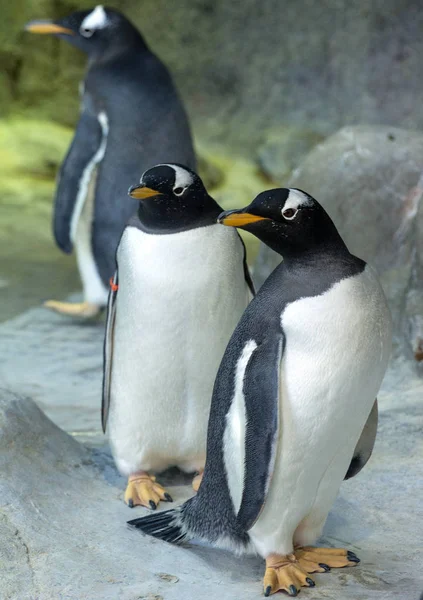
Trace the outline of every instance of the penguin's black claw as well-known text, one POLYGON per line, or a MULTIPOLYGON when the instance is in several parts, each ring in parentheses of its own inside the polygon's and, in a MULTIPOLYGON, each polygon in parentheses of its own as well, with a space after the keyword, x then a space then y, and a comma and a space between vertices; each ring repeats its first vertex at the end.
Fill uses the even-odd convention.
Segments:
POLYGON ((270 595, 271 590, 271 586, 269 586, 271 585, 267 586, 265 591, 264 594, 265 597, 269 597, 270 595))
POLYGON ((347 557, 350 562, 358 563, 357 564, 361 562, 359 558, 358 557, 354 557, 348 556, 347 557))
POLYGON ((171 497, 169 493, 166 492, 164 495, 165 500, 168 502, 173 502, 173 498, 171 497))
POLYGON ((297 589, 294 585, 290 585, 289 590, 289 595, 293 597, 296 597, 297 595, 297 589))
POLYGON ((357 555, 353 552, 352 551, 348 551, 347 553, 347 557, 351 562, 355 562, 357 563, 361 562, 357 555))
POLYGON ((156 510, 157 506, 153 500, 150 500, 149 503, 150 507, 152 510, 156 510))
POLYGON ((129 499, 128 502, 128 507, 132 509, 134 506, 134 504, 133 499, 129 499))
POLYGON ((324 569, 325 572, 329 572, 331 570, 329 566, 327 564, 323 563, 319 563, 319 566, 324 569))
POLYGON ((309 587, 315 587, 315 583, 312 579, 307 577, 306 580, 307 583, 309 587))

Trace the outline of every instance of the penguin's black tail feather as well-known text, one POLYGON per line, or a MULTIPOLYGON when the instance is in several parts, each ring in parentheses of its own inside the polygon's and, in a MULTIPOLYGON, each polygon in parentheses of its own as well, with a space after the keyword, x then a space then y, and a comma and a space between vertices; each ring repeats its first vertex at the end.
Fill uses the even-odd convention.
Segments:
POLYGON ((185 528, 183 522, 183 515, 179 507, 176 509, 168 510, 146 516, 129 521, 127 524, 140 530, 149 535, 163 540, 170 543, 179 544, 189 541, 192 537, 185 528))

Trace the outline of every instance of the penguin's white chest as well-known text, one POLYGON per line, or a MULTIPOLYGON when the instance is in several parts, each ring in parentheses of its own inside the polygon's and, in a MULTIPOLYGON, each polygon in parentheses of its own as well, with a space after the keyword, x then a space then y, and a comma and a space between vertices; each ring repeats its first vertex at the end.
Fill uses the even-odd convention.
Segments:
POLYGON ((355 447, 379 389, 389 358, 391 343, 391 321, 385 298, 376 277, 367 266, 363 273, 340 282, 320 296, 301 299, 287 306, 281 317, 286 344, 280 367, 280 387, 279 404, 280 430, 274 471, 264 509, 250 533, 258 552, 291 552, 293 539, 297 543, 313 543, 319 535, 349 465, 355 447))
POLYGON ((111 445, 119 469, 125 474, 140 470, 161 470, 174 464, 190 472, 204 465, 208 415, 215 376, 228 340, 248 302, 248 289, 244 279, 242 246, 234 231, 217 225, 180 233, 167 235, 149 235, 133 227, 126 227, 118 251, 119 290, 116 302, 116 318, 114 334, 109 427, 111 445))

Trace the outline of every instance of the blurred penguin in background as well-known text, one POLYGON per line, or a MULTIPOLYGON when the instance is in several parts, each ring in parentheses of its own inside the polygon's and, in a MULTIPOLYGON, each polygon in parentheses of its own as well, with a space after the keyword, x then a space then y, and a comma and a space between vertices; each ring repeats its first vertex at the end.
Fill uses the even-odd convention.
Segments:
POLYGON ((127 190, 141 172, 156 164, 170 159, 195 168, 195 157, 189 125, 186 114, 167 68, 149 49, 141 34, 125 16, 119 12, 99 5, 93 9, 75 12, 58 21, 32 21, 25 26, 28 31, 41 34, 52 34, 67 41, 88 54, 88 67, 84 81, 80 84, 81 100, 81 112, 73 140, 59 173, 54 210, 54 234, 58 247, 66 253, 71 253, 75 245, 78 267, 83 286, 83 303, 72 303, 50 300, 44 305, 60 313, 80 317, 96 316, 107 304, 108 284, 115 271, 115 253, 122 232, 128 220, 137 209, 137 201, 127 199, 127 190))

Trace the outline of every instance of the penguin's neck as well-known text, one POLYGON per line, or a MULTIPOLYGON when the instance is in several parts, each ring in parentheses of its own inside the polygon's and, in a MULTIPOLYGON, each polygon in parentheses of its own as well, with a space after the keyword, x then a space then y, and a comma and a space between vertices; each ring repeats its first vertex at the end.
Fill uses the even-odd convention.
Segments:
POLYGON ((222 209, 215 201, 211 199, 210 203, 205 207, 198 206, 189 211, 183 211, 175 209, 165 204, 161 205, 156 205, 152 211, 144 202, 140 203, 137 213, 137 220, 139 224, 139 228, 147 233, 158 234, 173 234, 215 224, 222 209))
POLYGON ((130 29, 125 32, 125 35, 115 39, 108 47, 99 49, 97 53, 93 52, 89 55, 88 60, 89 67, 98 64, 118 62, 123 59, 126 63, 134 60, 139 61, 142 56, 148 57, 152 54, 143 38, 136 30, 130 29))
POLYGON ((323 258, 326 256, 351 256, 345 243, 335 227, 330 227, 320 228, 316 227, 313 231, 302 233, 292 236, 281 235, 277 230, 274 232, 265 231, 262 235, 258 235, 259 239, 273 250, 284 258, 284 260, 293 264, 301 263, 312 262, 319 257, 323 258))
POLYGON ((309 250, 296 253, 286 253, 283 257, 284 268, 288 276, 297 279, 304 278, 304 273, 309 273, 312 278, 314 274, 319 273, 324 277, 329 277, 331 273, 353 273, 361 271, 365 265, 364 261, 351 254, 342 240, 341 243, 328 243, 324 245, 310 248, 309 250))
POLYGON ((315 296, 319 295, 329 288, 335 283, 344 279, 358 274, 364 270, 366 263, 350 253, 344 244, 344 248, 327 248, 318 250, 315 248, 310 252, 292 255, 288 254, 284 256, 284 260, 279 264, 264 283, 259 293, 272 295, 276 293, 280 299, 281 305, 285 305, 302 297, 315 296))
POLYGON ((336 237, 335 239, 325 240, 324 242, 297 247, 289 247, 280 252, 284 258, 286 260, 293 263, 307 263, 332 257, 338 257, 338 258, 351 256, 349 251, 346 245, 340 237, 336 237))

